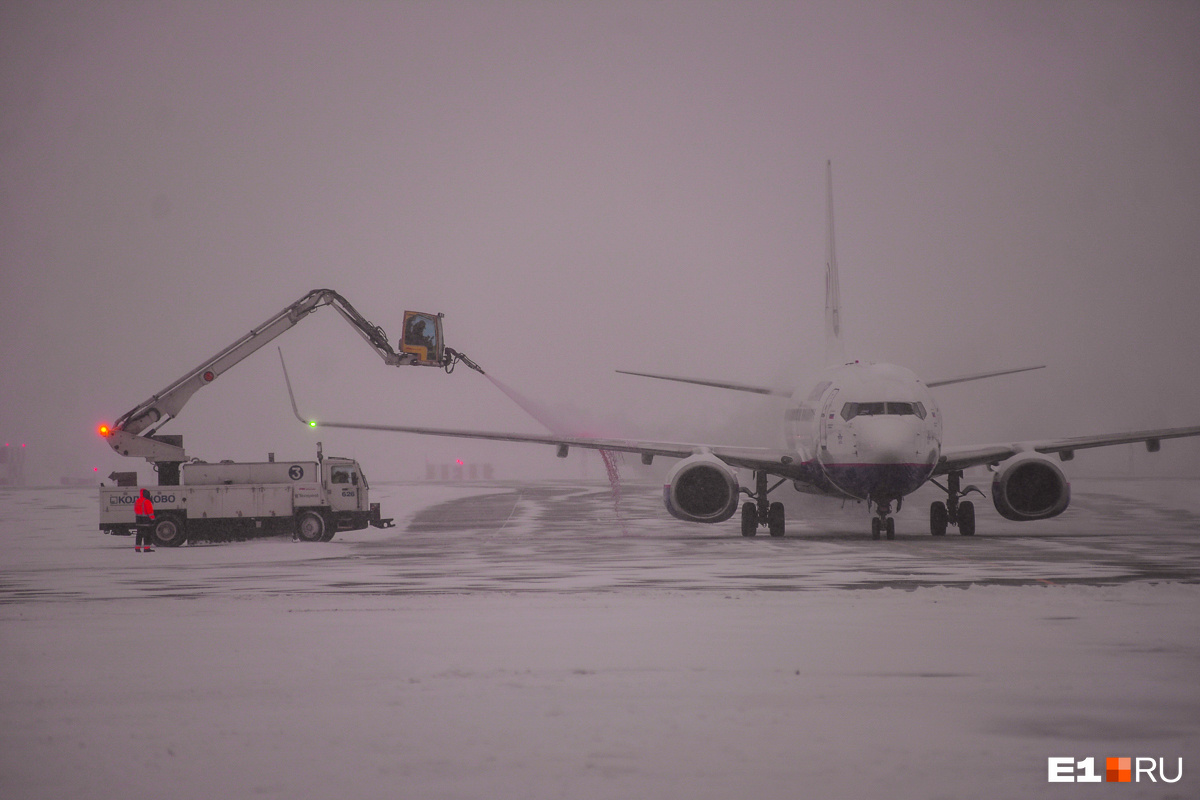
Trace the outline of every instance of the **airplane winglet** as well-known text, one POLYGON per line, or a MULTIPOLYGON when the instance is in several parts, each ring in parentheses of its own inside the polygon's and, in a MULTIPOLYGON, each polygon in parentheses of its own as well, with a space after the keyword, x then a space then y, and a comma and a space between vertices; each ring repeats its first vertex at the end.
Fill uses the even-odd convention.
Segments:
POLYGON ((284 376, 293 412, 297 419, 303 423, 311 427, 317 427, 316 420, 305 420, 299 413, 296 401, 287 371, 281 348, 277 348, 280 358, 284 376))

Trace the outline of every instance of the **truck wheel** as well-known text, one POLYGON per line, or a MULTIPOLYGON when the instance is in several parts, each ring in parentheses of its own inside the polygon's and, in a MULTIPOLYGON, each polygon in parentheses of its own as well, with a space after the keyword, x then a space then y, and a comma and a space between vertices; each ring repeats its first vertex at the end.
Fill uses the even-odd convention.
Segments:
POLYGON ((176 547, 182 544, 187 537, 183 523, 173 516, 163 516, 158 519, 152 532, 152 537, 155 543, 162 547, 176 547))
POLYGON ((333 539, 337 531, 336 524, 327 524, 326 530, 321 539, 322 542, 327 542, 333 539))
POLYGON ((307 542, 320 542, 325 534, 326 527, 325 522, 321 515, 313 511, 305 511, 298 516, 296 525, 298 538, 307 542))

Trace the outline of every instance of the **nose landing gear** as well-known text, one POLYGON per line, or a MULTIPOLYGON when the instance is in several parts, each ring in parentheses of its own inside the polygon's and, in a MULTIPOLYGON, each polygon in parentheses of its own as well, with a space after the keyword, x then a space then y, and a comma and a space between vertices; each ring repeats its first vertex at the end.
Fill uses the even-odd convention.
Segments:
MULTIPOLYGON (((895 521, 892 517, 891 500, 874 500, 876 515, 871 522, 872 540, 879 540, 882 534, 889 540, 893 540, 895 536, 895 521)), ((897 499, 897 512, 902 501, 897 499)))
POLYGON ((741 489, 756 502, 743 503, 741 515, 741 532, 744 537, 755 537, 759 525, 766 525, 772 538, 785 536, 785 511, 782 503, 778 502, 770 503, 767 498, 768 494, 788 479, 782 478, 773 486, 767 488, 768 474, 764 471, 755 471, 756 489, 752 494, 748 489, 741 489))
POLYGON ((973 536, 975 532, 975 516, 973 502, 959 499, 974 491, 984 497, 984 492, 972 485, 960 490, 960 485, 963 474, 962 470, 947 473, 947 485, 943 486, 935 481, 930 481, 947 492, 947 503, 937 501, 931 504, 930 513, 930 523, 931 535, 942 536, 946 534, 948 525, 956 525, 959 529, 959 533, 964 536, 973 536))

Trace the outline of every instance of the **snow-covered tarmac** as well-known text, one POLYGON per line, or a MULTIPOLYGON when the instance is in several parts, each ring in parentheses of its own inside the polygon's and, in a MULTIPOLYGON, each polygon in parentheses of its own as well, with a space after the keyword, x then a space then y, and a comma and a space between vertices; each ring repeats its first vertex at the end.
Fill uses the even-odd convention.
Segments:
POLYGON ((1008 524, 980 503, 979 536, 930 538, 918 499, 900 513, 896 542, 871 542, 862 512, 800 497, 790 499, 788 538, 742 540, 734 522, 708 527, 675 522, 662 510, 658 487, 626 486, 619 520, 603 486, 575 483, 382 486, 372 492, 400 527, 348 533, 317 546, 275 539, 133 553, 132 540, 98 533, 94 489, 0 490, 0 797, 676 798, 1197 797, 1200 782, 1200 481, 1076 482, 1073 509, 1056 521, 1008 524), (1131 756, 1185 760, 1179 783, 1051 784, 1046 759, 1131 756))

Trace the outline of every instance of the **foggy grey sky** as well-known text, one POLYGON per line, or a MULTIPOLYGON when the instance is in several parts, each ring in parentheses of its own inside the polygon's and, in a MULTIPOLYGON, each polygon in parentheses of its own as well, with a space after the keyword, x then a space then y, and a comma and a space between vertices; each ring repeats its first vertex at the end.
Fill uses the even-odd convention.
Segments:
MULTIPOLYGON (((765 435, 729 425, 731 416, 765 417, 764 400, 613 375, 616 367, 752 382, 783 381, 818 365, 822 349, 824 160, 833 159, 844 327, 852 356, 909 365, 925 378, 1045 362, 1048 370, 938 391, 950 445, 1200 423, 1200 48, 1200 5, 1185 3, 104 3, 0 5, 0 292, 7 302, 0 332, 1 440, 27 442, 49 476, 148 467, 114 455, 93 432, 314 287, 335 288, 396 340, 404 308, 446 312, 447 342, 541 402, 588 419, 597 433, 760 442, 765 435)), ((537 431, 537 426, 476 373, 387 368, 332 310, 321 310, 280 340, 306 413, 343 420, 537 431)), ((273 345, 200 392, 164 433, 183 433, 191 454, 210 459, 308 456, 314 435, 292 419, 273 345)), ((376 477, 420 477, 425 456, 560 468, 550 449, 323 430, 326 451, 358 457, 376 477)), ((1172 442, 1138 462, 1200 473, 1200 442, 1172 442)))

